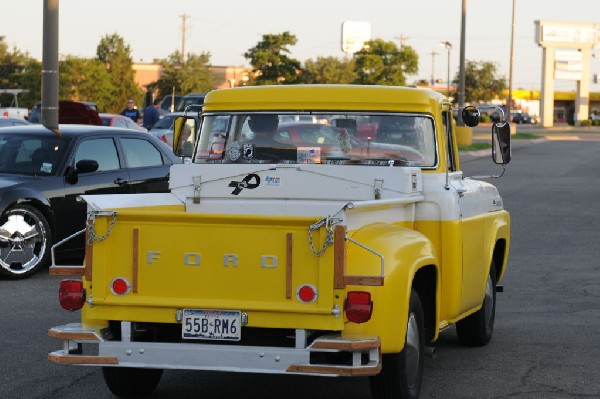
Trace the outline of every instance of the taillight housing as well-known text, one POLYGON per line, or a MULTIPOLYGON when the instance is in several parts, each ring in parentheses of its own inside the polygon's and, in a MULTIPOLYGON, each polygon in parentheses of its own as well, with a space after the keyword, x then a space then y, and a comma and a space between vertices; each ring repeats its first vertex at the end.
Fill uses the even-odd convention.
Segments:
POLYGON ((66 310, 73 311, 81 309, 85 303, 85 299, 86 293, 81 280, 62 280, 60 284, 59 293, 59 302, 61 307, 66 310))
POLYGON ((357 323, 363 323, 369 321, 372 315, 373 305, 370 292, 356 291, 349 291, 347 295, 344 306, 347 319, 352 322, 357 323))

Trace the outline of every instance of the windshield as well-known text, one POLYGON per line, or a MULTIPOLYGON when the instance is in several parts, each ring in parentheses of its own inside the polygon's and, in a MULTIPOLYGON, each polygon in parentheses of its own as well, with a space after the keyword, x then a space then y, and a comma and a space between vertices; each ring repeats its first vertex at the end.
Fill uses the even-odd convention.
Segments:
POLYGON ((435 167, 437 163, 434 122, 430 116, 419 114, 367 114, 359 113, 313 114, 279 113, 205 114, 194 162, 249 163, 325 163, 367 165, 435 167))
POLYGON ((57 136, 44 136, 5 134, 0 134, 0 173, 22 174, 33 175, 52 175, 56 174, 58 166, 68 145, 68 140, 57 136))
POLYGON ((159 120, 152 128, 151 130, 154 129, 169 129, 173 130, 173 123, 177 115, 169 114, 170 115, 166 115, 160 119, 159 120))

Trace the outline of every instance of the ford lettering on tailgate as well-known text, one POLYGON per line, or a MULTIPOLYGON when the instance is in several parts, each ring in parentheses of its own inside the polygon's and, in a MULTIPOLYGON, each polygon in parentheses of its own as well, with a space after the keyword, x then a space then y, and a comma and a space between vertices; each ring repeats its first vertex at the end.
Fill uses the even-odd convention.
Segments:
POLYGON ((185 339, 225 340, 232 341, 239 341, 241 338, 241 311, 201 309, 185 309, 183 313, 182 330, 182 337, 185 339))

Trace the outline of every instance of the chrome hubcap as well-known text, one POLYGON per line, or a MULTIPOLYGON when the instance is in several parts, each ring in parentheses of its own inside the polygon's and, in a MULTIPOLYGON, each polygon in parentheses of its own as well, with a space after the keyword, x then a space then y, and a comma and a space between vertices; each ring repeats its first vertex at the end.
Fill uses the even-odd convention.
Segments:
POLYGON ((32 213, 25 210, 21 210, 17 213, 12 213, 4 220, 0 226, 0 266, 13 274, 22 274, 33 268, 38 264, 46 249, 46 237, 42 222, 32 213))
POLYGON ((489 328, 492 319, 493 311, 493 289, 494 291, 493 282, 491 276, 489 276, 486 287, 484 303, 485 320, 486 324, 486 328, 489 328))
POLYGON ((408 321, 406 341, 405 351, 406 359, 406 368, 409 387, 413 387, 416 383, 418 373, 420 357, 420 340, 417 321, 414 313, 410 313, 408 321))

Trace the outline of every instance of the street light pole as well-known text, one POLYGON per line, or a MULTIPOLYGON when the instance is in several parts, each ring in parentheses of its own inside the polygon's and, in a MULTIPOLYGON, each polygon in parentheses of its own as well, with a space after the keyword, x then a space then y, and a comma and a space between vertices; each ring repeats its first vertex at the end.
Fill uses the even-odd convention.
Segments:
POLYGON ((515 0, 512 0, 512 10, 511 33, 510 50, 509 73, 509 81, 508 94, 506 114, 506 122, 510 121, 511 110, 512 106, 512 97, 513 75, 514 53, 514 43, 515 21, 515 0))
POLYGON ((452 44, 448 41, 443 41, 439 44, 444 47, 445 47, 448 53, 447 62, 447 96, 449 100, 450 98, 450 59, 452 47, 452 44))
POLYGON ((458 89, 458 103, 459 107, 463 107, 465 104, 465 46, 466 24, 466 18, 467 0, 462 0, 461 25, 460 50, 459 80, 458 89))

